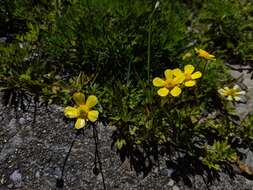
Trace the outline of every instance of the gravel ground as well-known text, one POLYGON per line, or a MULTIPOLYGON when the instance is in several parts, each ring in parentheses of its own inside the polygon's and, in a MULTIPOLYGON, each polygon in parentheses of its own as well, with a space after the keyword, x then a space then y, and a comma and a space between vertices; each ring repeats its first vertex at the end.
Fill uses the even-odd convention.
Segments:
MULTIPOLYGON (((11 189, 24 190, 50 190, 56 189, 56 179, 60 177, 62 164, 67 153, 70 145, 75 135, 75 130, 69 128, 63 119, 62 108, 57 106, 50 106, 49 111, 44 108, 39 108, 36 124, 32 125, 33 115, 31 112, 25 113, 19 111, 16 118, 13 110, 0 105, 0 183, 0 190, 7 190, 11 189)), ((211 190, 253 190, 253 181, 249 180, 238 174, 232 179, 224 173, 220 173, 220 179, 215 181, 211 184, 205 185, 202 177, 198 175, 191 177, 193 185, 190 189, 180 181, 177 183, 169 177, 171 172, 161 165, 160 171, 156 168, 145 178, 136 175, 130 168, 128 162, 121 163, 119 157, 111 147, 111 142, 110 137, 114 128, 100 126, 99 130, 99 148, 101 153, 103 168, 107 189, 112 190, 120 189, 129 190, 137 189, 172 190, 204 190, 209 188, 211 190)), ((102 178, 100 174, 97 176, 93 174, 94 151, 95 147, 91 130, 85 130, 85 134, 79 136, 73 148, 65 169, 65 182, 64 189, 73 190, 80 190, 103 189, 102 178)), ((160 163, 164 163, 163 158, 160 163)))

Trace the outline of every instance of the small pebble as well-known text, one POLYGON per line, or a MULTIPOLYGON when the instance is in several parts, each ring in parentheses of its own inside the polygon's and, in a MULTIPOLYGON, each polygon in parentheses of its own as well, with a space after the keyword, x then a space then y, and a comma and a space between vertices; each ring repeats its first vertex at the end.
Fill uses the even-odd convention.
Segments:
POLYGON ((174 170, 165 168, 161 170, 160 173, 162 176, 166 176, 171 177, 171 176, 173 172, 173 171, 174 170))
POLYGON ((35 177, 38 178, 40 177, 40 172, 38 170, 35 174, 35 177))
POLYGON ((19 121, 20 126, 21 125, 25 124, 25 122, 26 122, 24 118, 20 118, 19 121))
POLYGON ((173 186, 174 184, 174 180, 170 179, 168 183, 168 186, 173 186))
POLYGON ((180 188, 179 187, 175 185, 176 186, 173 186, 172 190, 180 190, 180 188))
POLYGON ((10 180, 14 182, 12 183, 14 183, 16 187, 20 187, 21 185, 22 180, 22 176, 20 172, 19 174, 19 170, 15 170, 10 176, 10 180))

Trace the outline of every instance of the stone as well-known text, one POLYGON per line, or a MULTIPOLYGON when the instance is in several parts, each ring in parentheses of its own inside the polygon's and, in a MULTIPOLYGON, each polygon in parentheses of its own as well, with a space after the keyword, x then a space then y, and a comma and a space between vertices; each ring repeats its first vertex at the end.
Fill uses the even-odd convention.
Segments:
POLYGON ((168 183, 168 186, 172 187, 174 184, 174 180, 172 179, 170 179, 168 183))
POLYGON ((22 176, 20 172, 18 171, 20 170, 15 170, 10 176, 10 180, 14 183, 16 187, 20 187, 22 182, 22 176))
POLYGON ((176 185, 174 186, 173 186, 172 190, 180 190, 180 188, 176 185))
POLYGON ((9 131, 16 132, 17 128, 16 130, 17 126, 16 123, 17 125, 17 123, 15 118, 11 119, 7 127, 11 130, 9 131))
POLYGON ((171 169, 163 168, 165 169, 161 169, 160 173, 162 176, 166 176, 171 177, 172 173, 174 172, 173 169, 171 169))
POLYGON ((37 178, 40 178, 40 172, 38 170, 35 174, 36 179, 37 178))
POLYGON ((19 120, 19 124, 22 125, 24 125, 26 121, 24 118, 20 118, 19 120))

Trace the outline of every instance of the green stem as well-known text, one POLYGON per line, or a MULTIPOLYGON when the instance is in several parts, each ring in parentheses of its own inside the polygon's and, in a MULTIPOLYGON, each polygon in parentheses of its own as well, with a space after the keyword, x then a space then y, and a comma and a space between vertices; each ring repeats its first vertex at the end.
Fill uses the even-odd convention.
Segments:
POLYGON ((199 85, 200 84, 204 76, 205 72, 207 69, 209 62, 207 60, 207 63, 206 61, 202 72, 202 76, 199 81, 199 85))
POLYGON ((202 73, 202 79, 204 76, 206 70, 207 72, 207 69, 209 62, 208 61, 206 62, 205 63, 202 73))
MULTIPOLYGON (((150 80, 150 69, 151 55, 151 31, 152 33, 151 29, 152 30, 151 22, 151 18, 150 16, 149 23, 148 38, 148 56, 147 65, 147 69, 148 83, 150 80)), ((152 14, 151 15, 152 17, 152 14)))
POLYGON ((147 60, 148 58, 147 63, 147 69, 148 83, 150 80, 150 70, 151 54, 151 43, 152 27, 152 19, 156 9, 153 9, 153 10, 149 17, 149 21, 148 36, 148 46, 147 55, 148 53, 147 57, 148 55, 147 60))

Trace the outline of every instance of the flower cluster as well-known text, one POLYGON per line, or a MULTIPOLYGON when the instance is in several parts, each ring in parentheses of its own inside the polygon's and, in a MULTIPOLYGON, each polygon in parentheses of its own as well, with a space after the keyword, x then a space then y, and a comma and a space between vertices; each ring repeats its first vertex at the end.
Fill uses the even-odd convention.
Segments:
POLYGON ((195 69, 193 65, 187 65, 184 67, 184 71, 183 71, 178 68, 172 70, 170 69, 165 70, 164 75, 165 73, 165 79, 164 79, 157 77, 153 79, 153 84, 155 87, 159 87, 161 88, 157 91, 158 95, 162 96, 163 97, 167 96, 169 93, 173 96, 175 97, 180 95, 182 91, 180 87, 181 87, 181 84, 185 84, 183 85, 187 87, 194 87, 192 86, 196 85, 196 79, 200 78, 202 75, 202 73, 200 71, 194 72, 195 69))
POLYGON ((98 118, 99 112, 95 110, 91 110, 91 108, 95 106, 98 102, 98 100, 96 96, 92 95, 88 97, 86 101, 85 102, 85 97, 83 93, 78 92, 73 95, 73 98, 76 104, 74 107, 68 106, 64 109, 64 115, 68 118, 77 118, 77 120, 75 124, 75 128, 78 129, 85 127, 87 121, 95 122, 98 118))

